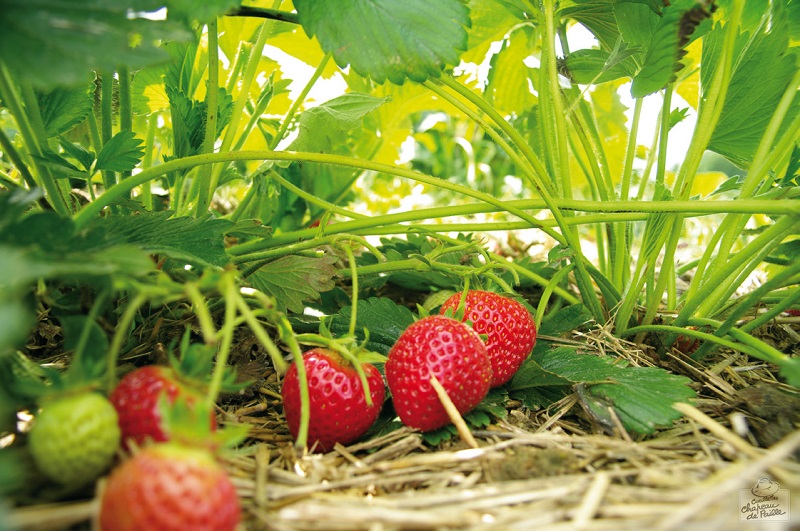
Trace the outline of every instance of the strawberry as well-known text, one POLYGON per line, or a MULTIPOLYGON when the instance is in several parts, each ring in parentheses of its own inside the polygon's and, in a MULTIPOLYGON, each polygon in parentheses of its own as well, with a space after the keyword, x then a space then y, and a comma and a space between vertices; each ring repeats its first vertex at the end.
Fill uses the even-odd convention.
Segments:
MULTIPOLYGON (((533 318, 523 305, 512 299, 492 292, 475 290, 467 292, 463 321, 470 321, 474 330, 479 334, 486 334, 486 346, 493 370, 492 387, 496 387, 508 382, 531 352, 535 344, 537 332, 533 318)), ((441 306, 440 315, 449 311, 455 314, 461 298, 461 294, 454 294, 441 306)))
MULTIPOLYGON (((174 403, 179 395, 185 398, 188 405, 200 401, 204 398, 198 389, 179 380, 177 371, 171 367, 153 366, 145 366, 125 375, 110 395, 110 400, 118 414, 123 443, 126 448, 130 439, 140 446, 148 439, 158 442, 168 441, 169 436, 162 421, 159 401, 164 394, 169 403, 174 403)), ((212 410, 210 417, 210 423, 212 430, 216 427, 216 420, 212 410)))
MULTIPOLYGON (((372 405, 367 404, 364 389, 357 370, 338 353, 329 349, 315 348, 303 354, 303 362, 306 370, 310 404, 310 414, 308 434, 308 446, 322 452, 328 452, 336 443, 347 444, 358 439, 371 427, 381 410, 385 395, 384 382, 378 370, 370 363, 361 363, 367 379, 372 405)), ((284 412, 291 435, 296 439, 299 431, 301 416, 300 386, 296 364, 292 364, 286 373, 282 387, 284 412)))
POLYGON ((450 420, 430 382, 431 375, 435 375, 460 413, 466 413, 479 404, 488 393, 492 377, 492 367, 486 348, 480 337, 468 326, 448 316, 434 315, 422 319, 412 324, 401 334, 389 352, 385 368, 386 379, 393 398, 395 410, 404 424, 427 432, 449 424, 450 420))
POLYGON ((137 453, 114 470, 108 480, 102 495, 99 519, 100 529, 104 531, 117 531, 153 529, 162 531, 207 530, 234 530, 242 517, 238 496, 230 479, 208 449, 186 446, 173 441, 150 445, 137 453))
POLYGON ((38 468, 51 479, 60 483, 78 486, 86 485, 97 478, 110 466, 119 446, 120 436, 115 409, 103 395, 95 392, 81 392, 72 394, 54 396, 43 402, 41 409, 36 415, 30 432, 29 443, 31 454, 38 468))

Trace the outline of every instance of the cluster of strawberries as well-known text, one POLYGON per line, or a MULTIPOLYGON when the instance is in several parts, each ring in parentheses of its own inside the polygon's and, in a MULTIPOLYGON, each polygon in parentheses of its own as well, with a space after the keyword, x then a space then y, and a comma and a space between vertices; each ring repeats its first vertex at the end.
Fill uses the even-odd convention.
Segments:
MULTIPOLYGON (((124 376, 108 397, 92 389, 79 390, 44 401, 30 432, 30 452, 42 473, 62 484, 87 485, 113 466, 120 448, 130 455, 113 468, 101 492, 99 527, 107 531, 142 529, 176 530, 191 529, 234 529, 241 520, 240 502, 230 477, 220 464, 218 452, 223 440, 212 407, 198 386, 174 367, 144 366, 124 376)), ((403 331, 389 352, 383 376, 374 365, 363 363, 357 368, 332 349, 315 348, 302 355, 310 403, 307 443, 314 451, 326 452, 338 444, 348 444, 363 436, 375 422, 385 402, 387 385, 397 414, 404 424, 425 432, 448 425, 452 418, 443 405, 441 389, 460 414, 470 411, 484 399, 490 388, 506 383, 531 352, 536 340, 536 326, 525 306, 510 298, 482 290, 452 296, 443 304, 439 314, 421 318, 403 331)), ((282 390, 284 412, 291 435, 297 438, 301 423, 301 385, 296 362, 285 375, 282 390)))
POLYGON ((52 480, 65 485, 81 486, 89 484, 111 467, 120 448, 132 454, 113 469, 104 486, 100 502, 99 527, 105 531, 141 530, 234 529, 240 521, 240 502, 233 484, 219 462, 217 454, 216 419, 205 397, 171 367, 146 366, 127 374, 108 397, 93 390, 77 391, 45 402, 36 417, 29 439, 31 453, 39 469, 52 480))
MULTIPOLYGON (((453 295, 441 307, 439 314, 425 317, 410 325, 399 337, 389 352, 384 372, 395 411, 405 425, 426 432, 450 424, 451 419, 432 380, 437 380, 461 415, 478 406, 490 389, 508 382, 533 349, 536 339, 536 327, 530 314, 524 306, 515 300, 492 292, 475 290, 467 292, 462 305, 462 294, 453 295)), ((307 445, 322 453, 333 448, 335 444, 348 444, 363 436, 376 420, 383 406, 386 392, 383 379, 375 366, 367 363, 361 364, 369 389, 369 401, 357 369, 331 349, 315 348, 305 353, 303 359, 308 384, 310 409, 307 445)), ((282 391, 284 411, 290 431, 296 439, 300 425, 301 388, 296 365, 292 365, 285 377, 282 391)))

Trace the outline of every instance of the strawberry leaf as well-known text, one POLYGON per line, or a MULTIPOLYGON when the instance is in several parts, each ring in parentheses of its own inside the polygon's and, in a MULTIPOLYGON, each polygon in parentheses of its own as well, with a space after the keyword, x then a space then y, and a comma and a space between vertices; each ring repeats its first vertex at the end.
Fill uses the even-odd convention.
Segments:
POLYGON ((113 70, 122 64, 137 68, 165 60, 168 56, 158 44, 163 41, 185 41, 191 38, 191 32, 169 20, 149 20, 146 13, 161 6, 142 0, 122 3, 112 0, 94 0, 88 1, 64 0, 57 2, 46 0, 4 0, 0 15, 0 55, 17 79, 42 87, 82 84, 90 80, 92 70, 113 70), (134 39, 138 42, 138 46, 130 46, 134 39))
POLYGON ((657 426, 669 425, 681 415, 671 407, 675 403, 691 400, 696 394, 688 385, 689 379, 654 367, 640 367, 616 365, 611 363, 612 358, 580 354, 568 346, 550 350, 537 348, 530 359, 525 363, 512 380, 509 389, 511 396, 522 400, 529 407, 539 407, 549 405, 548 398, 560 392, 566 392, 574 385, 578 391, 579 399, 592 416, 605 425, 609 421, 607 408, 611 406, 626 429, 637 433, 652 434, 657 426))
POLYGON ((105 170, 110 171, 123 172, 132 170, 139 162, 144 154, 143 141, 135 137, 135 133, 131 131, 121 131, 115 135, 104 145, 97 158, 95 169, 100 171, 105 170))
MULTIPOLYGON (((368 330, 368 340, 365 345, 367 349, 381 353, 387 354, 399 336, 408 326, 414 322, 414 316, 408 308, 399 305, 387 298, 372 298, 358 301, 356 324, 356 336, 359 341, 366 339, 365 330, 368 330)), ((341 336, 348 333, 350 320, 352 312, 352 306, 347 306, 331 318, 329 325, 330 331, 336 336, 341 336)))
POLYGON ((378 98, 367 94, 355 93, 347 93, 303 112, 299 119, 299 135, 291 144, 288 149, 298 151, 303 151, 331 153, 335 146, 341 145, 348 132, 359 127, 364 116, 382 105, 389 98, 378 98))
POLYGON ((351 65, 356 72, 381 84, 387 80, 401 85, 407 78, 419 82, 439 76, 446 66, 459 64, 459 53, 467 48, 467 33, 465 29, 470 23, 468 7, 458 0, 440 0, 434 3, 424 0, 406 0, 402 2, 391 0, 296 0, 294 4, 304 30, 311 37, 316 36, 324 50, 331 53, 340 67, 351 65))
POLYGON ((94 85, 85 85, 74 88, 59 87, 45 93, 38 94, 38 98, 46 134, 49 139, 66 132, 83 121, 93 109, 94 98, 93 91, 94 85))
POLYGON ((305 307, 305 302, 316 300, 320 297, 320 293, 334 288, 333 278, 337 275, 337 270, 333 265, 338 258, 330 253, 318 258, 312 258, 293 255, 280 258, 267 264, 248 277, 251 286, 274 297, 280 310, 287 309, 296 313, 302 313, 305 307))
MULTIPOLYGON (((722 112, 709 144, 709 149, 722 155, 741 167, 745 167, 749 164, 770 121, 772 116, 797 69, 798 59, 796 48, 790 47, 790 34, 783 11, 776 5, 772 14, 765 15, 765 22, 738 35, 736 45, 739 55, 734 61, 734 69, 722 112)), ((701 69, 701 84, 705 87, 709 86, 714 75, 714 65, 718 65, 726 28, 718 24, 704 39, 701 64, 711 66, 701 69)), ((777 137, 781 138, 800 110, 800 97, 795 96, 794 101, 783 121, 777 137)))
POLYGON ((93 235, 95 241, 101 241, 107 244, 131 244, 150 253, 162 253, 170 257, 197 264, 218 266, 222 267, 230 262, 224 248, 224 235, 233 223, 222 219, 199 220, 191 217, 171 217, 172 211, 153 212, 132 216, 116 216, 93 219, 86 230, 93 235))

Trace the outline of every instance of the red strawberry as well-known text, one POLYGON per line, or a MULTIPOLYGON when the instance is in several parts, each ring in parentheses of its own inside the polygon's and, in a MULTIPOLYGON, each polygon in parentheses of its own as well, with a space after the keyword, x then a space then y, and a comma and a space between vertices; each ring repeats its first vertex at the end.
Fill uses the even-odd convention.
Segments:
MULTIPOLYGON (((378 370, 371 364, 363 363, 362 367, 367 377, 372 405, 367 405, 364 390, 356 369, 339 354, 329 349, 316 348, 304 353, 303 359, 308 381, 310 404, 310 415, 308 437, 308 446, 322 452, 328 452, 336 443, 347 444, 358 439, 372 426, 382 407, 385 395, 384 382, 378 370)), ((301 417, 300 386, 296 364, 292 364, 285 376, 282 388, 284 412, 290 432, 295 439, 298 435, 301 417)))
MULTIPOLYGON (((109 397, 117 412, 123 441, 127 448, 127 442, 130 438, 140 446, 148 439, 158 442, 168 441, 169 436, 164 427, 159 402, 163 393, 171 405, 180 394, 189 405, 204 399, 200 391, 180 382, 174 369, 160 366, 145 366, 125 375, 109 397)), ((216 427, 216 419, 211 411, 210 422, 212 430, 216 427)))
MULTIPOLYGON (((533 318, 525 307, 517 301, 492 292, 482 291, 469 291, 466 297, 464 319, 472 322, 472 326, 476 333, 487 335, 486 344, 493 371, 492 387, 496 387, 508 382, 531 352, 535 344, 537 332, 533 318)), ((442 306, 439 313, 444 314, 448 311, 456 312, 462 294, 454 294, 442 306)))
POLYGON ((450 419, 430 383, 431 375, 435 375, 460 413, 466 413, 479 404, 488 393, 492 376, 492 368, 486 348, 478 334, 464 324, 449 317, 437 315, 423 318, 409 326, 400 336, 390 350, 385 367, 386 380, 393 397, 395 410, 404 424, 426 432, 450 424, 450 419))
POLYGON ((101 531, 128 531, 149 529, 162 531, 209 530, 234 530, 240 521, 240 504, 233 484, 211 452, 205 449, 185 446, 174 442, 149 445, 114 470, 108 480, 102 495, 99 520, 101 531))

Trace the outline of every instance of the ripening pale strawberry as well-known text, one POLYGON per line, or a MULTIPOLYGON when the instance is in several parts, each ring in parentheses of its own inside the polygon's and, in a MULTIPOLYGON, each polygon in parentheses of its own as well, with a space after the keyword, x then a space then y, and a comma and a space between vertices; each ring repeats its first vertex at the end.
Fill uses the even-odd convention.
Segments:
MULTIPOLYGON (((179 395, 189 404, 204 400, 199 390, 180 381, 175 370, 169 367, 151 365, 137 369, 122 378, 109 397, 118 414, 123 444, 127 449, 127 441, 132 439, 140 447, 147 439, 158 442, 168 441, 169 435, 165 429, 159 402, 162 395, 166 395, 169 403, 173 403, 179 395)), ((216 421, 212 410, 209 421, 212 429, 216 428, 216 421)))
MULTIPOLYGON (((471 322, 474 330, 479 334, 486 334, 486 346, 492 365, 493 372, 492 387, 496 387, 508 382, 532 351, 536 341, 537 331, 533 318, 525 307, 513 299, 492 292, 475 290, 467 293, 465 303, 464 320, 471 322)), ((440 313, 445 314, 448 310, 455 314, 461 298, 461 293, 452 296, 441 306, 440 313)))
POLYGON ((114 470, 108 480, 102 495, 99 522, 101 531, 135 531, 148 530, 171 531, 224 531, 236 529, 241 517, 240 503, 235 489, 230 479, 211 452, 203 448, 185 446, 174 442, 152 444, 137 453, 114 470))
POLYGON ((109 468, 121 442, 116 410, 103 395, 95 392, 80 392, 80 393, 61 396, 45 401, 36 415, 29 436, 29 448, 37 467, 47 476, 58 483, 79 486, 92 482, 109 468))
POLYGON ((387 383, 392 394, 395 410, 405 425, 427 431, 443 427, 451 422, 430 382, 434 374, 460 413, 466 413, 479 404, 488 393, 492 376, 492 368, 486 348, 478 334, 465 324, 447 316, 435 315, 421 319, 409 326, 400 336, 389 352, 385 368, 387 383))
MULTIPOLYGON (((362 363, 369 387, 372 405, 368 405, 362 383, 355 368, 339 354, 329 349, 315 348, 303 354, 303 362, 306 370, 310 403, 310 414, 307 446, 319 452, 327 452, 337 443, 346 445, 360 438, 372 425, 379 415, 385 396, 385 386, 379 371, 370 363, 362 363)), ((282 390, 284 412, 291 435, 296 439, 300 428, 301 414, 300 385, 296 364, 292 364, 285 375, 282 390)))

